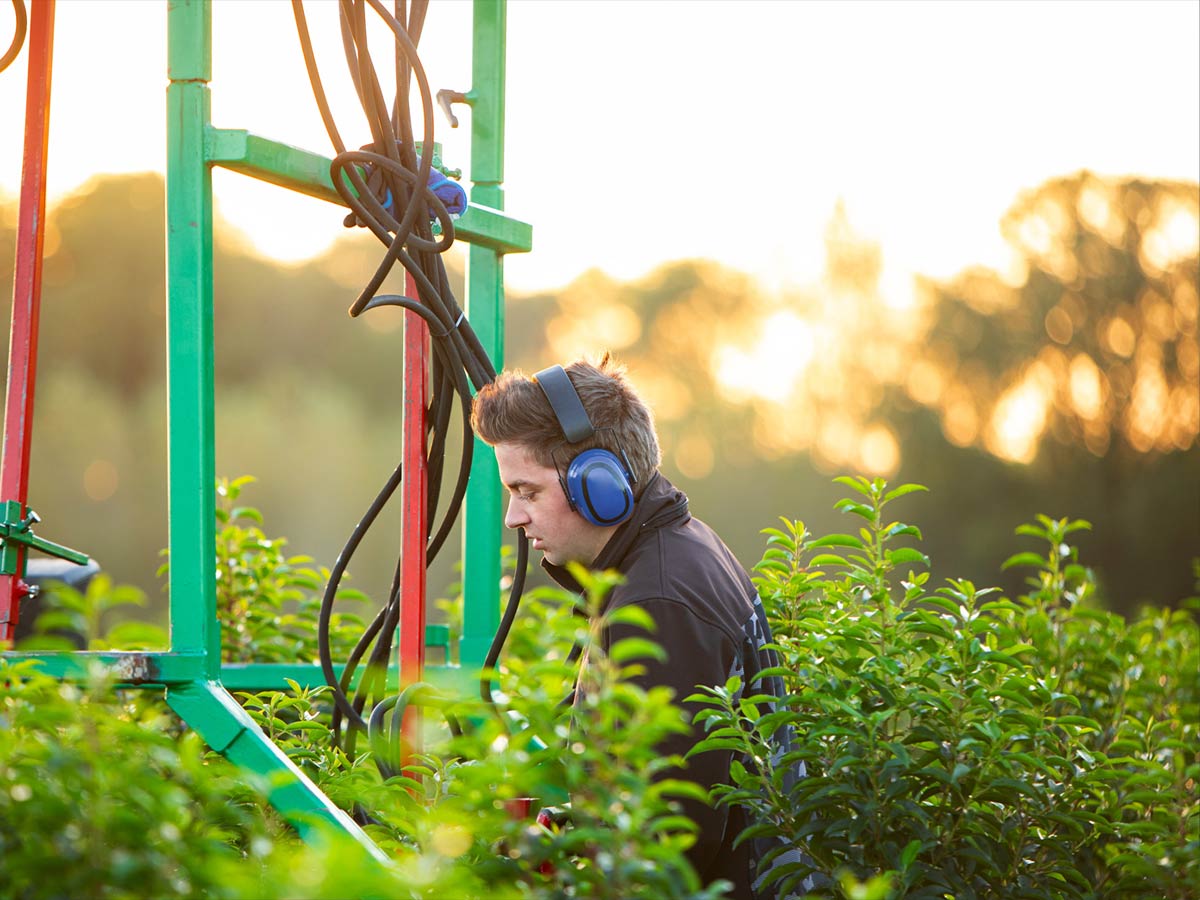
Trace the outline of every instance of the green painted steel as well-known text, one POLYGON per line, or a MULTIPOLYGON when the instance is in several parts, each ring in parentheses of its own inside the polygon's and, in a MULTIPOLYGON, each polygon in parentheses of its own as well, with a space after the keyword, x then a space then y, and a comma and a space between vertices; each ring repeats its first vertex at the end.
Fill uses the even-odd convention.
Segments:
MULTIPOLYGON (((463 574, 464 616, 460 655, 463 666, 479 668, 484 661, 500 620, 499 599, 502 514, 501 488, 494 452, 476 438, 470 482, 464 506, 463 533, 463 574)), ((471 91, 467 95, 472 108, 471 181, 470 200, 480 205, 503 211, 503 167, 506 7, 504 0, 476 0, 474 7, 471 91)), ((499 371, 505 357, 503 255, 488 247, 472 245, 468 255, 466 312, 481 343, 499 371)))
MULTIPOLYGON (((290 690, 288 679, 294 681, 302 688, 314 688, 325 684, 323 672, 317 663, 224 663, 221 669, 221 682, 229 689, 247 691, 278 690, 290 690)), ((426 669, 450 667, 450 641, 449 626, 442 624, 432 623, 425 626, 425 650, 434 649, 440 651, 440 660, 431 665, 427 660, 426 669)), ((399 687, 399 677, 398 666, 392 665, 389 670, 386 684, 389 690, 399 687)), ((358 666, 351 680, 351 685, 356 686, 364 670, 364 666, 358 666)), ((335 664, 335 674, 340 679, 344 668, 335 664)))
POLYGON ((263 775, 262 786, 272 804, 286 814, 303 839, 310 840, 319 825, 329 826, 355 839, 364 852, 364 858, 386 865, 389 859, 349 816, 330 801, 286 755, 266 737, 250 717, 221 685, 213 682, 192 682, 185 685, 167 688, 167 700, 172 709, 193 727, 212 748, 246 770, 263 775))
POLYGON ((211 172, 204 162, 204 136, 211 114, 209 80, 211 73, 211 0, 181 0, 168 5, 168 70, 170 77, 167 93, 168 139, 166 172, 167 236, 168 473, 170 570, 169 574, 171 649, 205 656, 207 677, 216 678, 219 672, 220 635, 217 617, 214 567, 215 551, 212 247, 213 214, 211 172))
POLYGON ((217 615, 215 578, 212 239, 213 212, 211 172, 205 157, 205 139, 211 116, 211 0, 176 0, 168 5, 168 137, 166 175, 167 213, 167 284, 168 441, 171 647, 173 652, 197 656, 201 665, 200 678, 167 688, 167 698, 173 709, 215 749, 262 779, 271 802, 304 836, 319 820, 345 833, 362 847, 364 854, 384 862, 383 855, 365 833, 322 794, 268 738, 217 682, 220 674, 220 625, 217 615))
POLYGON ((9 500, 0 505, 2 520, 0 524, 0 574, 25 576, 21 547, 35 550, 80 565, 86 565, 90 558, 85 554, 47 540, 34 534, 31 525, 40 520, 32 510, 23 516, 23 504, 19 501, 9 500))
POLYGON ((123 687, 158 687, 202 680, 206 677, 206 660, 204 655, 172 652, 105 651, 101 652, 81 652, 9 653, 4 656, 10 660, 36 659, 40 661, 42 671, 51 676, 66 680, 83 680, 89 677, 93 669, 98 666, 123 687))
MULTIPOLYGON (((330 160, 315 153, 271 140, 240 129, 218 129, 210 126, 206 133, 206 159, 215 165, 322 200, 341 205, 343 201, 334 188, 330 175, 330 160)), ((456 238, 503 253, 528 251, 532 245, 532 229, 530 225, 502 214, 498 209, 473 199, 464 214, 454 222, 456 238)))

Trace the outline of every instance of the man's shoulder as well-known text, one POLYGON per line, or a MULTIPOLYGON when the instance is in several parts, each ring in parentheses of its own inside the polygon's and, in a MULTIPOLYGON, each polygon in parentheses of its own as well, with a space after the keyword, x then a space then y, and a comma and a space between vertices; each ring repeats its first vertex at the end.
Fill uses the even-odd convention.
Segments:
POLYGON ((652 604, 671 616, 691 615, 734 636, 740 634, 747 616, 751 615, 757 594, 745 570, 712 529, 698 519, 693 518, 675 527, 660 529, 643 536, 627 557, 621 571, 624 581, 613 590, 610 602, 615 606, 631 604, 652 604))

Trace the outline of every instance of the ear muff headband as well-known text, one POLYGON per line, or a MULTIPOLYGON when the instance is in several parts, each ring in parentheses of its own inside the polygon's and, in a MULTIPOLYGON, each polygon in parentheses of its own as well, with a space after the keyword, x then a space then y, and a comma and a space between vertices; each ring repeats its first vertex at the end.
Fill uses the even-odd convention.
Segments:
MULTIPOLYGON (((604 527, 620 524, 632 515, 634 505, 633 478, 627 462, 623 464, 612 452, 602 448, 592 448, 576 455, 568 464, 565 477, 560 472, 560 481, 571 508, 592 524, 604 527)), ((541 388, 550 403, 560 427, 568 443, 577 443, 594 436, 595 430, 569 377, 561 366, 552 366, 537 373, 533 379, 541 388)))
POLYGON ((577 443, 593 436, 595 431, 578 395, 563 367, 556 365, 538 372, 532 379, 539 385, 549 401, 567 441, 571 443, 577 443))

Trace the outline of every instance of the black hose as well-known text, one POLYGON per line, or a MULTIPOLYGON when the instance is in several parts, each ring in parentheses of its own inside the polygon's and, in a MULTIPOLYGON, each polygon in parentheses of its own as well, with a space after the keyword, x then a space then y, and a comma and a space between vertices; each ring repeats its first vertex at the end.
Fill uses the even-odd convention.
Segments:
POLYGON ((14 9, 15 22, 14 35, 9 47, 0 59, 0 72, 4 71, 17 58, 23 45, 27 27, 27 14, 23 0, 12 0, 14 9))
POLYGON ((491 684, 492 673, 499 659, 499 655, 514 622, 523 590, 527 567, 529 542, 523 529, 518 529, 518 553, 513 583, 503 616, 485 659, 480 680, 480 697, 495 710, 496 705, 492 695, 491 684))
MULTIPOLYGON (((423 449, 429 481, 425 544, 427 566, 444 545, 460 513, 468 485, 474 442, 469 415, 474 391, 495 379, 497 371, 452 293, 442 256, 455 240, 454 219, 429 186, 434 154, 434 103, 417 47, 428 9, 428 0, 397 1, 391 13, 380 0, 339 0, 338 11, 345 60, 369 128, 371 142, 355 150, 348 149, 330 109, 312 45, 303 0, 292 0, 293 14, 314 98, 335 154, 330 166, 331 182, 350 211, 345 224, 367 228, 386 248, 383 258, 348 310, 352 318, 385 306, 398 307, 422 317, 431 337, 430 390, 423 449), (395 97, 388 104, 366 43, 368 6, 393 34, 395 97), (455 482, 438 523, 447 441, 457 403, 462 442, 455 482), (411 278, 417 297, 377 293, 397 262, 411 278), (420 128, 413 127, 409 87, 415 83, 419 97, 420 128)), ((403 480, 402 467, 398 464, 349 536, 329 576, 318 617, 318 650, 322 671, 334 698, 332 738, 352 753, 357 733, 365 734, 375 750, 381 773, 395 774, 398 767, 388 746, 398 741, 399 719, 406 705, 428 696, 407 687, 397 696, 387 696, 386 673, 400 616, 400 573, 402 560, 398 560, 387 599, 355 646, 339 678, 333 666, 330 632, 333 605, 352 557, 403 480), (392 742, 381 737, 387 713, 392 712, 392 742), (366 665, 356 687, 354 675, 366 665)), ((504 616, 488 654, 485 670, 494 670, 520 601, 528 559, 528 539, 519 534, 517 571, 504 616)), ((484 699, 492 702, 488 678, 480 684, 484 699)))

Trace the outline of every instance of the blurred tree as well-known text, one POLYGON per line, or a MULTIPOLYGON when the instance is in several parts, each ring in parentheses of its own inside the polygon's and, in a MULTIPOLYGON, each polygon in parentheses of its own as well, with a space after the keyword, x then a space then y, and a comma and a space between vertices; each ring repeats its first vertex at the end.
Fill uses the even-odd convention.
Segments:
POLYGON ((996 458, 1029 465, 1021 480, 1055 486, 1071 508, 1029 510, 1094 519, 1098 527, 1087 542, 1103 562, 1102 586, 1112 603, 1128 610, 1138 600, 1151 599, 1144 573, 1154 569, 1165 600, 1185 597, 1192 582, 1186 559, 1200 554, 1200 344, 1198 340, 1200 253, 1200 192, 1196 184, 1105 178, 1085 172, 1045 183, 1017 200, 1001 224, 1016 257, 1013 274, 974 269, 946 283, 925 282, 930 320, 905 386, 910 396, 938 412, 945 437, 954 445, 984 448, 996 458))
POLYGON ((750 280, 705 262, 670 263, 637 282, 622 284, 593 271, 555 295, 510 304, 509 363, 531 371, 553 361, 612 348, 656 408, 667 469, 720 525, 744 562, 753 562, 762 543, 755 532, 777 515, 799 515, 830 530, 823 475, 855 470, 929 484, 940 512, 927 520, 931 554, 970 570, 994 572, 1012 528, 1040 513, 1092 518, 1098 527, 1080 543, 1095 552, 1109 604, 1128 612, 1141 601, 1175 602, 1191 592, 1190 558, 1200 553, 1200 468, 1197 447, 1199 353, 1196 342, 1196 185, 1106 179, 1085 173, 1048 183, 1017 201, 1003 225, 1019 261, 1016 275, 973 269, 945 284, 923 279, 913 298, 884 291, 882 247, 856 233, 841 205, 835 210, 826 233, 826 274, 821 284, 785 297, 766 297, 750 280))
POLYGON ((1197 327, 1198 230, 1200 199, 1196 184, 1104 179, 1085 172, 1049 182, 1019 199, 1003 220, 1001 228, 1018 256, 1016 279, 977 269, 945 284, 927 282, 933 319, 927 332, 925 362, 939 368, 942 384, 965 383, 970 387, 971 411, 958 408, 953 397, 934 386, 912 386, 942 412, 948 439, 958 444, 980 444, 999 457, 1029 463, 1046 443, 1085 448, 1095 455, 1121 461, 1131 453, 1167 453, 1194 448, 1200 428, 1200 350, 1197 327))
MULTIPOLYGON (((120 582, 139 585, 155 600, 163 585, 154 578, 159 550, 167 544, 164 187, 158 174, 98 177, 48 209, 38 373, 29 500, 45 521, 44 534, 92 555, 120 582)), ((251 499, 296 549, 328 566, 399 458, 401 335, 399 312, 386 309, 351 320, 345 312, 382 257, 383 249, 363 230, 350 231, 323 257, 297 266, 281 265, 254 254, 240 235, 222 224, 218 211, 214 253, 214 338, 217 474, 261 476, 251 499)), ((396 537, 385 520, 356 557, 357 587, 384 594, 395 562, 396 537)), ((0 205, 0 284, 12 285, 16 201, 0 205)), ((3 290, 0 313, 8 321, 12 289, 3 290)), ((456 256, 450 260, 452 284, 463 283, 456 256)), ((401 289, 399 274, 391 275, 385 289, 401 289)), ((340 209, 328 204, 330 217, 340 222, 340 209)), ((438 582, 450 579, 448 560, 438 582)))
MULTIPOLYGON (((594 270, 559 292, 508 298, 506 363, 529 371, 582 354, 613 350, 655 407, 668 471, 749 566, 763 550, 759 531, 780 516, 804 518, 815 531, 846 530, 828 475, 860 471, 928 485, 925 548, 952 571, 991 578, 1011 544, 1011 529, 1039 513, 1092 519, 1097 529, 1081 541, 1085 560, 1097 563, 1110 605, 1128 611, 1140 600, 1174 602, 1191 592, 1191 558, 1200 552, 1200 450, 1197 446, 1196 185, 1105 179, 1083 173, 1048 183, 1018 200, 1004 223, 1020 264, 1012 274, 973 269, 945 283, 924 280, 915 296, 893 295, 881 246, 855 232, 844 209, 835 210, 826 233, 826 273, 821 283, 779 295, 766 294, 750 277, 707 261, 672 262, 636 281, 620 282, 594 270)), ((49 537, 93 553, 116 579, 161 596, 153 571, 167 536, 162 178, 140 175, 97 179, 49 210, 31 496, 49 537)), ((399 456, 401 318, 391 309, 351 319, 344 313, 383 255, 373 237, 355 229, 319 259, 286 266, 259 257, 218 220, 215 262, 217 473, 258 475, 251 500, 293 548, 328 566, 399 456)), ((379 597, 395 564, 395 523, 385 519, 354 559, 355 586, 379 597)), ((0 203, 0 284, 11 285, 16 207, 0 203)), ((452 579, 453 543, 430 576, 433 594, 452 579)), ((461 296, 461 268, 451 271, 461 296)))

